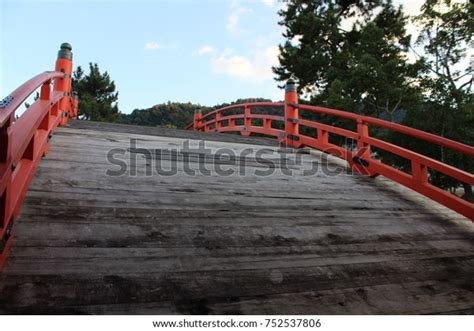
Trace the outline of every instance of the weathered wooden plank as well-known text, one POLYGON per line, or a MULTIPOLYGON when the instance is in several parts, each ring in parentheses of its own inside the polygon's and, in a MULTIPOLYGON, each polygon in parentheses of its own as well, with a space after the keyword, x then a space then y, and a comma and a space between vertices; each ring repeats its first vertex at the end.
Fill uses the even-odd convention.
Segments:
MULTIPOLYGON (((324 173, 303 177, 302 169, 314 162, 321 164, 321 156, 303 155, 292 177, 284 175, 279 168, 279 147, 263 139, 256 140, 237 136, 209 135, 190 132, 93 123, 77 123, 76 129, 60 128, 54 138, 50 152, 41 164, 30 189, 15 234, 15 241, 5 269, 0 278, 0 313, 131 313, 290 314, 294 313, 319 314, 395 314, 469 312, 474 310, 472 279, 474 272, 474 233, 472 224, 442 207, 384 180, 374 180, 355 175, 328 176, 324 173), (146 159, 137 157, 138 176, 105 177, 107 168, 106 152, 113 148, 129 148, 130 137, 138 140, 138 148, 162 149, 177 148, 187 139, 206 139, 208 165, 216 160, 215 153, 220 148, 231 148, 238 156, 245 148, 254 151, 240 159, 247 170, 258 168, 254 153, 263 147, 276 162, 276 172, 270 177, 259 177, 254 175, 221 177, 212 172, 210 176, 189 176, 179 170, 175 176, 143 176, 146 159)), ((162 158, 163 165, 170 165, 170 154, 162 158)), ((195 167, 198 156, 191 156, 195 167)), ((285 154, 284 158, 290 159, 295 155, 285 154)), ((237 165, 225 164, 236 170, 237 165)))
MULTIPOLYGON (((151 127, 106 123, 98 122, 72 121, 70 125, 71 128, 76 129, 90 130, 94 132, 120 133, 128 136, 131 134, 137 134, 162 137, 174 138, 197 139, 202 139, 202 134, 188 130, 171 129, 160 127, 151 127)), ((276 145, 275 140, 267 138, 244 137, 239 134, 226 134, 224 137, 222 134, 214 133, 207 133, 205 139, 209 141, 227 142, 234 143, 244 143, 270 145, 276 145)))
MULTIPOLYGON (((133 312, 134 305, 168 303, 168 312, 195 313, 200 312, 228 313, 271 314, 276 311, 286 314, 299 314, 304 311, 310 314, 361 313, 359 305, 364 307, 364 313, 392 313, 396 314, 437 313, 450 310, 472 309, 472 285, 467 277, 452 280, 453 268, 445 266, 442 260, 437 260, 432 263, 409 264, 398 262, 394 264, 355 264, 342 268, 338 265, 325 268, 300 268, 244 271, 238 270, 213 272, 179 273, 120 275, 105 274, 94 277, 65 275, 19 276, 16 282, 2 279, 2 293, 18 298, 14 306, 17 312, 30 312, 37 305, 36 312, 62 312, 77 308, 79 313, 88 312, 88 306, 101 305, 106 312, 115 311, 114 306, 128 304, 127 312, 133 312), (443 266, 429 269, 423 271, 422 266, 443 266), (48 303, 43 300, 46 291, 50 297, 48 303), (82 302, 80 309, 76 302, 82 302), (397 273, 397 267, 401 270, 401 274, 397 273), (261 307, 255 306, 258 301, 261 307)), ((5 307, 12 302, 2 298, 0 307, 5 307)))

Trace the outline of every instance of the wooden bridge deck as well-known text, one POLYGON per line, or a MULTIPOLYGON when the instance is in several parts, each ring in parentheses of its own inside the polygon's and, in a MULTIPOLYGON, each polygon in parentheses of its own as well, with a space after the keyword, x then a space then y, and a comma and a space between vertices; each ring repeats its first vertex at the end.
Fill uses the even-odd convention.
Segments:
MULTIPOLYGON (((54 137, 49 154, 41 163, 29 192, 16 228, 14 244, 0 280, 0 313, 124 313, 143 314, 178 313, 191 314, 391 314, 474 313, 474 230, 471 222, 402 188, 385 180, 345 174, 333 177, 320 173, 306 177, 300 169, 320 160, 317 155, 302 155, 303 163, 292 177, 282 174, 278 165, 271 177, 245 176, 189 176, 180 171, 174 176, 143 176, 146 160, 137 154, 138 176, 105 176, 106 170, 118 168, 107 163, 106 152, 113 148, 129 148, 129 138, 137 138, 138 148, 164 149, 179 146, 185 138, 208 139, 209 156, 218 148, 230 148, 238 152, 250 147, 255 151, 264 147, 271 158, 278 158, 278 147, 266 140, 150 128, 76 122, 69 128, 61 128, 54 137)), ((238 158, 248 171, 259 169, 253 154, 238 158)), ((168 165, 170 156, 164 155, 163 163, 168 165)), ((228 164, 224 168, 238 168, 228 164)))

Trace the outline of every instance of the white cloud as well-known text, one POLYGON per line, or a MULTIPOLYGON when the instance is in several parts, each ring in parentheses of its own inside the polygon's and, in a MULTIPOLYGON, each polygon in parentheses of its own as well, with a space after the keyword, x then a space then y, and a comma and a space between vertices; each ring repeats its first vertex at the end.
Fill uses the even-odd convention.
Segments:
POLYGON ((220 73, 225 74, 231 76, 243 78, 247 78, 251 77, 252 73, 252 65, 249 59, 245 57, 237 55, 226 57, 222 56, 212 60, 212 68, 215 73, 220 73))
POLYGON ((208 54, 214 52, 214 48, 210 46, 206 45, 205 45, 200 48, 199 47, 198 53, 199 55, 203 55, 208 54))
POLYGON ((144 47, 145 50, 149 50, 154 51, 162 48, 157 42, 153 41, 149 42, 147 42, 144 47))
POLYGON ((225 56, 226 57, 232 54, 235 51, 231 48, 225 48, 221 55, 221 56, 225 56))
POLYGON ((276 87, 275 86, 270 94, 270 99, 274 101, 283 101, 284 99, 284 92, 280 89, 276 87))
POLYGON ((302 35, 296 35, 290 40, 292 41, 290 41, 293 46, 295 46, 299 45, 302 37, 302 35))
POLYGON ((253 12, 253 10, 252 9, 243 7, 240 5, 238 0, 235 0, 231 2, 230 6, 230 10, 231 12, 228 18, 227 22, 226 29, 231 32, 235 32, 238 31, 238 25, 240 20, 242 16, 253 12))
POLYGON ((269 7, 273 7, 275 3, 275 0, 262 0, 263 4, 269 7))
MULTIPOLYGON (((419 15, 421 12, 421 8, 424 4, 426 0, 395 0, 394 3, 397 6, 401 4, 403 6, 403 10, 406 15, 415 16, 419 15)), ((407 32, 412 35, 414 41, 419 33, 419 28, 411 21, 407 26, 407 32)), ((454 0, 450 3, 462 3, 468 0, 454 0)))
POLYGON ((403 0, 395 0, 394 2, 394 6, 403 5, 404 10, 404 14, 415 15, 419 14, 421 6, 423 5, 425 1, 423 0, 409 0, 411 1, 403 0))
POLYGON ((231 52, 228 51, 211 60, 211 66, 214 73, 227 75, 232 77, 259 82, 262 82, 266 80, 271 80, 273 77, 272 66, 278 65, 278 60, 279 50, 277 46, 270 46, 254 53, 252 57, 247 57, 239 55, 235 55, 231 52))

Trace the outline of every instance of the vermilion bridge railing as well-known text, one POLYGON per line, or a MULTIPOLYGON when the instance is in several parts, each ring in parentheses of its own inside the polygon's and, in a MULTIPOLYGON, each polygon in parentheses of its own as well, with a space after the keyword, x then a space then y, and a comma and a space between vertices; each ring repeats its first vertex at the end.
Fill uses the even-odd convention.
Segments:
POLYGON ((50 138, 58 126, 67 124, 68 118, 77 118, 78 98, 72 95, 71 81, 72 67, 72 47, 65 42, 61 46, 56 63, 55 71, 47 71, 32 78, 14 91, 0 102, 0 271, 4 263, 13 235, 14 224, 32 178, 40 160, 47 153, 50 138), (17 119, 15 115, 17 109, 40 87, 39 98, 27 108, 17 119))
POLYGON ((284 103, 252 103, 231 105, 208 113, 203 115, 199 110, 195 112, 193 123, 187 127, 197 131, 210 132, 239 132, 246 137, 253 133, 266 135, 274 137, 287 146, 296 147, 308 146, 333 155, 346 160, 353 170, 364 175, 374 177, 381 175, 420 193, 433 200, 473 220, 474 220, 474 204, 463 199, 430 183, 429 178, 429 169, 439 172, 468 185, 474 185, 474 175, 455 167, 388 142, 369 136, 369 126, 383 128, 409 136, 456 151, 469 157, 474 157, 474 147, 451 140, 419 130, 380 119, 322 107, 299 104, 297 95, 295 82, 291 81, 287 83, 284 103), (357 130, 353 131, 307 119, 300 118, 299 111, 323 114, 353 121, 357 126, 357 130), (402 171, 373 157, 371 147, 381 149, 411 161, 411 174, 402 171), (331 143, 329 139, 331 134, 342 136, 357 142, 357 149, 347 148, 331 143), (284 108, 284 116, 252 113, 254 108, 274 108, 276 107, 284 108), (311 136, 300 133, 300 126, 316 129, 316 136, 311 136), (284 123, 279 130, 274 126, 274 122, 284 123), (239 110, 244 112, 237 114, 227 114, 239 110), (259 120, 260 124, 254 124, 255 120, 259 120))
MULTIPOLYGON (((244 135, 255 133, 273 136, 288 146, 294 147, 309 146, 347 160, 353 169, 363 174, 373 177, 381 175, 412 189, 474 220, 473 204, 435 186, 429 183, 429 168, 449 176, 469 185, 474 185, 474 176, 462 170, 382 140, 369 136, 369 125, 383 128, 402 133, 458 152, 470 157, 474 156, 474 148, 470 146, 418 130, 378 119, 326 108, 298 104, 298 100, 294 82, 290 81, 287 86, 284 103, 253 103, 229 106, 203 115, 197 111, 192 126, 196 131, 239 132, 244 135), (357 124, 357 131, 352 131, 338 127, 304 119, 299 117, 299 111, 312 112, 352 120, 357 124), (411 175, 403 172, 372 157, 371 150, 372 146, 385 150, 411 161, 411 175), (329 134, 335 134, 357 141, 357 152, 329 142, 329 134), (252 113, 252 109, 257 108, 284 107, 284 116, 252 113), (316 129, 316 136, 309 136, 299 132, 300 125, 316 129), (223 115, 226 111, 244 109, 243 114, 223 115), (273 122, 283 122, 284 129, 278 129, 273 126, 273 122), (264 125, 255 125, 252 120, 261 120, 264 125), (237 124, 240 119, 244 124, 237 124)), ((0 271, 4 263, 13 235, 14 224, 32 178, 40 160, 47 153, 50 139, 58 126, 67 124, 68 118, 77 118, 78 100, 72 94, 71 80, 72 70, 72 47, 66 43, 61 45, 54 71, 45 72, 36 76, 21 86, 0 102, 0 271), (19 118, 15 118, 16 111, 39 86, 41 90, 39 97, 19 118)))

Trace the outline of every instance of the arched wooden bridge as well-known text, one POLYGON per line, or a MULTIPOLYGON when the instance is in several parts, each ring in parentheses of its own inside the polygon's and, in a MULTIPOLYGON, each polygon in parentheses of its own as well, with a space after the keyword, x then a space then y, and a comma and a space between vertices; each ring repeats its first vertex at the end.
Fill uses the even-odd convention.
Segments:
POLYGON ((235 105, 204 114, 197 112, 189 131, 91 122, 77 120, 78 101, 71 88, 72 60, 71 46, 63 43, 54 69, 34 77, 5 98, 0 107, 0 313, 37 314, 49 313, 224 314, 416 314, 474 313, 474 252, 474 204, 430 184, 430 170, 440 172, 468 185, 474 185, 473 174, 371 136, 372 126, 393 131, 443 147, 472 158, 474 147, 383 120, 331 109, 299 104, 294 83, 287 83, 285 102, 235 105), (411 161, 411 170, 408 174, 377 159, 371 148, 381 149, 411 161), (307 119, 303 112, 342 118, 354 122, 354 131, 307 119), (39 97, 19 118, 14 113, 37 88, 41 89, 39 97), (341 136, 355 142, 356 146, 335 144, 333 136, 341 136), (265 113, 268 108, 282 110, 279 115, 265 113), (223 132, 240 132, 240 135, 227 135, 223 132))

